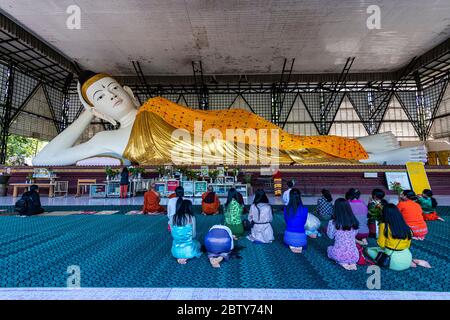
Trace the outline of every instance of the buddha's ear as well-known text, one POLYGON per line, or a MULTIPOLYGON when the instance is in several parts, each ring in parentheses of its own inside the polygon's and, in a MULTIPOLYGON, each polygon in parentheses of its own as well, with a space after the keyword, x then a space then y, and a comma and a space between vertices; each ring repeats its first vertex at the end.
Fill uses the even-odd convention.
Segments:
POLYGON ((140 103, 139 102, 135 96, 131 88, 127 86, 123 86, 123 89, 128 93, 131 98, 133 102, 137 109, 138 108, 140 107, 140 103))

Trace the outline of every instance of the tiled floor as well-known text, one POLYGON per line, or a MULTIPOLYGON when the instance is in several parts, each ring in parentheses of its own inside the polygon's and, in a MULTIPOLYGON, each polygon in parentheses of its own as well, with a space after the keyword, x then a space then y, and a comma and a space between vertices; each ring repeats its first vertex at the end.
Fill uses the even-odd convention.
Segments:
MULTIPOLYGON (((40 198, 43 206, 58 206, 97 205, 143 205, 143 196, 139 196, 125 199, 113 198, 102 198, 76 197, 73 196, 49 198, 44 196, 40 198)), ((14 205, 18 198, 9 197, 0 197, 0 206, 14 205)), ((450 196, 435 196, 440 206, 446 206, 450 205, 450 196)), ((314 196, 306 196, 302 198, 305 205, 316 205, 318 197, 314 196)), ((283 205, 281 197, 268 196, 270 203, 274 205, 283 205)), ((396 203, 397 201, 397 196, 387 196, 386 199, 391 202, 396 203)), ((191 198, 194 205, 201 205, 201 198, 191 198)), ((253 195, 245 199, 246 204, 251 204, 253 200, 253 195)), ((368 195, 362 195, 361 198, 367 202, 370 196, 368 195)), ((168 198, 161 198, 161 204, 166 205, 168 198)), ((341 195, 334 195, 335 199, 341 195)), ((226 199, 222 198, 222 202, 226 199)))
POLYGON ((322 290, 282 289, 235 289, 213 288, 0 288, 0 300, 20 300, 24 299, 31 300, 65 300, 69 299, 74 300, 98 300, 102 299, 113 300, 446 300, 450 299, 450 293, 444 292, 394 291, 370 290, 322 290))

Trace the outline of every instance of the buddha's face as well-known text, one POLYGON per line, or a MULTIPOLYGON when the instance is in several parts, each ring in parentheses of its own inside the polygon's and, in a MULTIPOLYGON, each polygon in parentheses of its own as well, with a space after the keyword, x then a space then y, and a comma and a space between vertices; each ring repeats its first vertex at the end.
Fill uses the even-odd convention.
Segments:
POLYGON ((94 83, 87 88, 86 95, 89 100, 97 111, 106 115, 118 121, 127 114, 135 109, 135 106, 132 97, 130 96, 131 92, 127 92, 116 80, 110 77, 104 77, 94 83))

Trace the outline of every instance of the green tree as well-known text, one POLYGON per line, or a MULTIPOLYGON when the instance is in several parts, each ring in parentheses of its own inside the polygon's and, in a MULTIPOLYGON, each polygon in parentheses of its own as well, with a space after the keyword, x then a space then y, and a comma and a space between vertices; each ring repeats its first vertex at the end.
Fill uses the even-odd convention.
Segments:
POLYGON ((41 150, 44 145, 44 142, 34 138, 30 138, 11 134, 8 138, 7 146, 7 150, 6 165, 24 165, 28 159, 30 159, 35 156, 36 153, 41 150))

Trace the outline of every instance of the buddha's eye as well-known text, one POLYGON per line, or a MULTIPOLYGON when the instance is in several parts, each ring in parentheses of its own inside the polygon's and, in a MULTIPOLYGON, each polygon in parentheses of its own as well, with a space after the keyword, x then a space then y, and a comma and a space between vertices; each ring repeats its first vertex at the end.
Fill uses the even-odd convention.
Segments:
POLYGON ((104 96, 104 94, 100 95, 97 99, 97 101, 103 98, 104 96))

